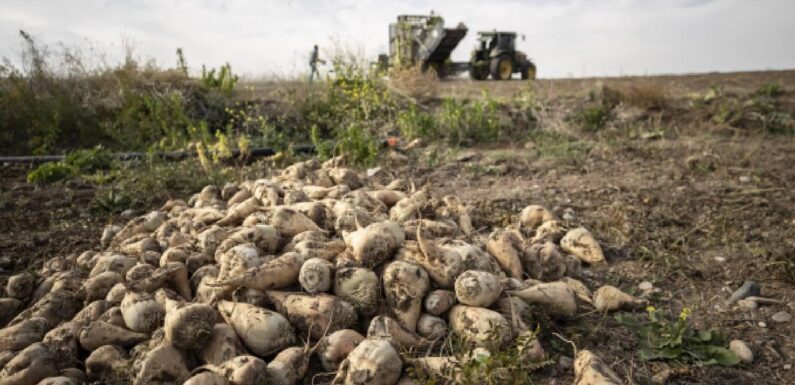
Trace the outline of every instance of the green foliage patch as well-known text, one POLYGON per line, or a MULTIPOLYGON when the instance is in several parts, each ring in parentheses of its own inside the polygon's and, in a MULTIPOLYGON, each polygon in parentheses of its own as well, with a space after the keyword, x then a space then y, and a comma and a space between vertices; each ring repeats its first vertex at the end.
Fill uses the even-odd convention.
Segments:
POLYGON ((689 309, 685 308, 677 319, 671 320, 652 307, 648 307, 646 319, 639 319, 629 313, 619 313, 614 317, 618 322, 635 333, 639 341, 641 358, 645 360, 674 360, 688 362, 697 362, 708 365, 715 365, 732 366, 739 363, 739 358, 725 347, 726 343, 725 337, 719 332, 715 330, 698 330, 693 328, 688 321, 690 313, 689 309))

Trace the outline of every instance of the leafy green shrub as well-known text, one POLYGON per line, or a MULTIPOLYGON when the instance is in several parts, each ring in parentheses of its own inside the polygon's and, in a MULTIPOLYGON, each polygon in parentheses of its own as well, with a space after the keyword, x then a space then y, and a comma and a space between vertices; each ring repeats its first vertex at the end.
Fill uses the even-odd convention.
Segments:
POLYGON ((408 107, 398 112, 397 119, 397 125, 402 135, 408 138, 417 138, 434 139, 438 137, 437 124, 432 114, 423 111, 414 103, 410 103, 408 107))
POLYGON ((230 96, 236 87, 239 77, 233 74, 230 63, 226 63, 217 70, 213 68, 208 70, 203 64, 202 68, 200 82, 205 88, 218 91, 225 95, 230 96))
POLYGON ((67 179, 75 175, 76 171, 74 167, 62 162, 48 162, 42 164, 28 174, 27 179, 28 183, 41 184, 48 184, 67 179))
POLYGON ((373 164, 378 156, 380 146, 377 140, 367 131, 354 123, 347 127, 335 130, 333 139, 324 139, 320 137, 317 127, 313 127, 312 132, 312 140, 318 154, 321 159, 327 159, 336 156, 345 155, 349 161, 356 165, 365 166, 373 164))
POLYGON ((151 65, 141 66, 130 56, 119 66, 85 66, 79 53, 65 47, 52 50, 21 31, 23 42, 22 65, 18 67, 6 59, 0 67, 0 152, 8 154, 43 154, 78 148, 88 148, 101 144, 110 149, 127 150, 144 150, 152 146, 164 149, 183 148, 190 140, 188 128, 204 120, 213 130, 224 129, 229 118, 224 110, 231 102, 232 92, 238 80, 228 64, 217 70, 205 70, 201 79, 193 79, 188 76, 187 65, 182 50, 178 51, 177 69, 163 69, 151 65))
POLYGON ((334 67, 335 78, 327 79, 320 95, 309 98, 304 105, 300 117, 306 126, 311 127, 311 139, 321 158, 339 155, 347 155, 350 161, 359 165, 371 164, 377 156, 379 148, 379 138, 385 135, 384 129, 394 122, 397 106, 383 79, 369 73, 361 63, 342 52, 334 56, 331 61, 334 67))
POLYGON ((795 122, 790 114, 781 110, 775 98, 755 94, 745 100, 735 97, 722 98, 712 106, 712 121, 719 124, 726 124, 735 127, 756 130, 760 130, 774 134, 795 135, 795 122))
POLYGON ((112 162, 111 153, 106 149, 100 146, 98 146, 92 149, 82 149, 71 152, 64 158, 64 163, 71 166, 77 171, 86 173, 101 170, 107 170, 111 168, 112 162))
POLYGON ((578 163, 586 156, 590 146, 586 142, 575 140, 577 139, 556 132, 538 129, 530 131, 528 137, 534 143, 534 148, 540 156, 557 159, 563 162, 578 163))
POLYGON ((772 98, 780 96, 784 94, 784 90, 782 86, 777 83, 769 83, 761 86, 755 91, 754 95, 758 96, 762 96, 772 98))
POLYGON ((725 347, 726 341, 722 334, 714 330, 695 330, 688 321, 690 310, 686 307, 676 320, 670 320, 653 307, 649 307, 647 313, 647 320, 640 320, 631 314, 619 313, 614 317, 618 322, 635 332, 639 341, 641 358, 645 360, 679 360, 689 362, 698 362, 709 365, 733 366, 739 363, 739 358, 725 347))
POLYGON ((443 99, 441 107, 436 116, 437 123, 440 136, 446 139, 451 145, 470 145, 481 142, 487 142, 499 140, 503 133, 503 123, 498 111, 498 102, 486 95, 480 99, 469 101, 461 101, 451 98, 443 99))
POLYGON ((601 105, 593 105, 584 108, 576 112, 571 118, 575 123, 588 130, 593 132, 601 130, 607 122, 609 117, 609 113, 605 107, 601 105))

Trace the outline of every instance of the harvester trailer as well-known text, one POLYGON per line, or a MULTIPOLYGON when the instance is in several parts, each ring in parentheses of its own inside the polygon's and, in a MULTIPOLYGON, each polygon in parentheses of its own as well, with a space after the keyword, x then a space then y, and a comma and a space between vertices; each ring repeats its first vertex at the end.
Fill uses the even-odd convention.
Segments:
POLYGON ((396 22, 389 25, 389 55, 380 55, 378 65, 382 68, 394 67, 403 68, 418 66, 424 71, 433 70, 441 78, 454 74, 469 72, 470 77, 475 80, 484 80, 490 77, 495 80, 506 80, 511 78, 514 73, 519 73, 522 79, 535 79, 536 66, 523 52, 516 50, 517 33, 513 32, 478 32, 478 42, 468 62, 453 62, 450 55, 467 34, 468 28, 461 22, 454 28, 446 28, 442 17, 433 13, 430 15, 399 15, 396 22))

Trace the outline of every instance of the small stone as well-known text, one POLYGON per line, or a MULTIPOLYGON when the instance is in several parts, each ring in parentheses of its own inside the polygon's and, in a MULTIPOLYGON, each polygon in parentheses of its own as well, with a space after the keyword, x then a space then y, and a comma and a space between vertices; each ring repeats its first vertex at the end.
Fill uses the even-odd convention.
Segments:
POLYGON ((784 370, 790 370, 792 368, 792 364, 785 364, 783 367, 784 370))
POLYGON ((374 168, 370 168, 366 170, 366 175, 369 179, 370 178, 376 175, 382 171, 382 168, 380 167, 376 167, 374 168))
POLYGON ((572 221, 576 218, 574 210, 571 208, 565 208, 562 217, 563 220, 568 221, 572 221))
POLYGON ((758 326, 761 328, 765 328, 767 327, 767 323, 763 321, 759 321, 761 322, 758 322, 758 326))
POLYGON ((745 176, 739 176, 739 181, 742 183, 749 183, 751 180, 752 179, 748 176, 743 175, 745 176))
POLYGON ((653 284, 649 281, 642 281, 638 286, 639 289, 643 291, 651 291, 653 288, 653 284))
POLYGON ((785 311, 781 311, 776 313, 771 317, 772 322, 773 321, 779 323, 789 322, 792 318, 791 314, 785 311))
POLYGON ((473 160, 477 157, 478 153, 474 151, 465 151, 457 156, 455 159, 456 162, 467 162, 473 160))
POLYGON ((559 359, 559 363, 558 364, 561 369, 566 370, 570 370, 573 366, 573 359, 569 357, 565 356, 561 356, 559 359))
POLYGON ((730 301, 735 302, 741 299, 751 296, 759 296, 761 293, 761 288, 759 284, 755 282, 751 281, 745 281, 742 286, 735 291, 730 297, 730 301))
POLYGON ((653 375, 651 379, 654 384, 659 384, 661 385, 666 383, 670 377, 672 373, 671 369, 667 367, 666 367, 657 373, 653 375))
POLYGON ((748 299, 742 299, 737 302, 739 308, 744 311, 750 311, 754 310, 758 308, 758 304, 756 301, 748 299))
POLYGON ((719 263, 723 263, 726 262, 727 259, 725 257, 721 256, 717 256, 713 258, 715 259, 714 260, 719 263))
POLYGON ((135 211, 131 209, 129 209, 122 211, 120 214, 120 219, 127 220, 134 218, 136 215, 136 211, 135 211))
POLYGON ((748 364, 752 363, 754 359, 754 355, 752 351, 749 347, 744 341, 740 340, 732 340, 729 346, 729 350, 733 353, 744 363, 748 364))

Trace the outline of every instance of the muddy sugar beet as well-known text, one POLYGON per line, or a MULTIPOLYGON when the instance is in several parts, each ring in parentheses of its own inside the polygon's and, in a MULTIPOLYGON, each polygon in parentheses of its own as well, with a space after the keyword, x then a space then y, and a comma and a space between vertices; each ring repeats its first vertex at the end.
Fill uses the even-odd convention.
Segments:
MULTIPOLYGON (((441 353, 441 345, 453 335, 466 346, 489 357, 489 349, 504 348, 532 332, 534 316, 544 312, 551 319, 575 317, 583 304, 595 303, 598 310, 635 309, 644 304, 613 288, 601 288, 594 296, 579 276, 582 264, 605 262, 597 237, 584 228, 566 229, 547 208, 534 204, 514 213, 512 225, 492 229, 477 226, 477 211, 454 196, 436 197, 432 185, 418 186, 400 179, 384 184, 340 166, 341 158, 323 164, 314 160, 294 164, 273 177, 206 187, 193 196, 170 200, 161 207, 124 223, 109 224, 97 237, 102 247, 72 256, 56 256, 40 270, 10 277, 0 302, 0 385, 73 384, 116 381, 137 384, 303 384, 322 370, 337 372, 324 381, 348 385, 409 383, 413 369, 451 367, 447 370, 427 370, 440 383, 449 383, 451 373, 460 373, 460 358, 441 353)), ((544 341, 535 341, 534 349, 542 353, 544 341)))

